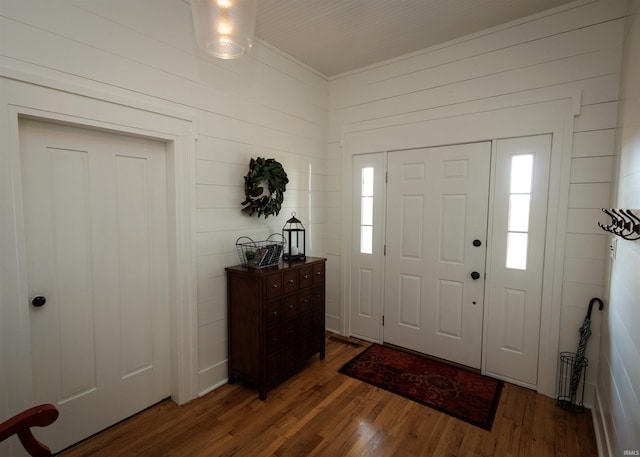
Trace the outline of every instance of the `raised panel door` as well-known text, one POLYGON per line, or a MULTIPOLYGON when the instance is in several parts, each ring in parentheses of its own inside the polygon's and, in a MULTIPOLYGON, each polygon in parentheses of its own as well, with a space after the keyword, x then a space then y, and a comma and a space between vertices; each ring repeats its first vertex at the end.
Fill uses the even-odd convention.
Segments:
POLYGON ((483 308, 491 143, 486 142, 389 153, 388 164, 389 174, 387 196, 387 254, 385 258, 385 309, 384 341, 476 368, 481 366, 483 308), (480 240, 480 245, 476 246, 473 240, 480 240))
POLYGON ((166 151, 163 143, 109 133, 25 120, 20 122, 20 135, 29 293, 46 297, 47 303, 41 308, 31 307, 30 314, 33 368, 34 402, 54 403, 60 411, 60 418, 51 426, 39 431, 39 436, 56 452, 107 427, 170 395, 169 348, 169 314, 166 167, 166 151))

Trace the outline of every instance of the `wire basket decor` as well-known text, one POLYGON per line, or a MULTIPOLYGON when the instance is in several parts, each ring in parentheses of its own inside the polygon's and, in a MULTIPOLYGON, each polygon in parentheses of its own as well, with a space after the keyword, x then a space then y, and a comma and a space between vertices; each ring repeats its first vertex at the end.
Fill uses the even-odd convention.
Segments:
POLYGON ((260 241, 255 241, 248 237, 242 236, 236 240, 236 245, 241 264, 246 267, 253 268, 262 268, 278 264, 283 253, 284 237, 278 233, 273 233, 266 240, 260 241))

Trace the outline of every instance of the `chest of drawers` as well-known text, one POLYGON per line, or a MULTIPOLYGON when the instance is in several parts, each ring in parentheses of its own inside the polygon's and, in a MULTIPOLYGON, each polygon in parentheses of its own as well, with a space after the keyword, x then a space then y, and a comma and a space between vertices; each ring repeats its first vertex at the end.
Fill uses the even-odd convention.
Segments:
POLYGON ((267 390, 299 370, 305 360, 317 354, 323 360, 325 355, 325 259, 309 257, 305 261, 285 262, 279 265, 262 269, 252 269, 240 266, 226 268, 227 279, 228 331, 228 366, 229 382, 234 383, 239 377, 258 386, 260 399, 265 400, 267 390))

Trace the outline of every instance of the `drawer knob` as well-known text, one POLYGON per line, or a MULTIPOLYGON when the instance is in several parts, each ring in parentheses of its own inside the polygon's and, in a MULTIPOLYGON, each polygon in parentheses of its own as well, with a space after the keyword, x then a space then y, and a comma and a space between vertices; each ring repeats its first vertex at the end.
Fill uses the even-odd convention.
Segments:
POLYGON ((317 271, 319 272, 316 272, 316 275, 319 276, 321 275, 321 272, 317 271))
POLYGON ((289 304, 288 307, 289 309, 293 309, 294 307, 294 305, 293 304, 289 304))
POLYGON ((279 316, 278 315, 278 312, 277 311, 273 311, 272 315, 275 317, 279 316))
POLYGON ((304 279, 309 279, 309 275, 304 275, 304 279))
POLYGON ((274 284, 273 283, 272 288, 276 289, 274 288, 278 288, 278 284, 274 284))
POLYGON ((291 278, 288 282, 291 284, 293 284, 295 281, 292 279, 291 278))

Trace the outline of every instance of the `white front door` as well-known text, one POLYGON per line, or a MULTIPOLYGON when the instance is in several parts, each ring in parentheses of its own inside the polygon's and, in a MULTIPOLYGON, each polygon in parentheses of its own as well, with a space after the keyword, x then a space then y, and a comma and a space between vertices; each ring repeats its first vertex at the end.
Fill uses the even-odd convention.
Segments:
POLYGON ((44 297, 47 302, 40 306, 31 305, 30 317, 33 369, 34 401, 53 403, 60 409, 60 418, 52 425, 35 433, 56 452, 113 424, 170 395, 170 372, 166 168, 165 144, 161 142, 28 120, 20 120, 20 135, 29 298, 44 297))
POLYGON ((476 368, 481 367, 482 330, 491 148, 491 141, 389 153, 387 195, 385 278, 384 341, 476 368))

